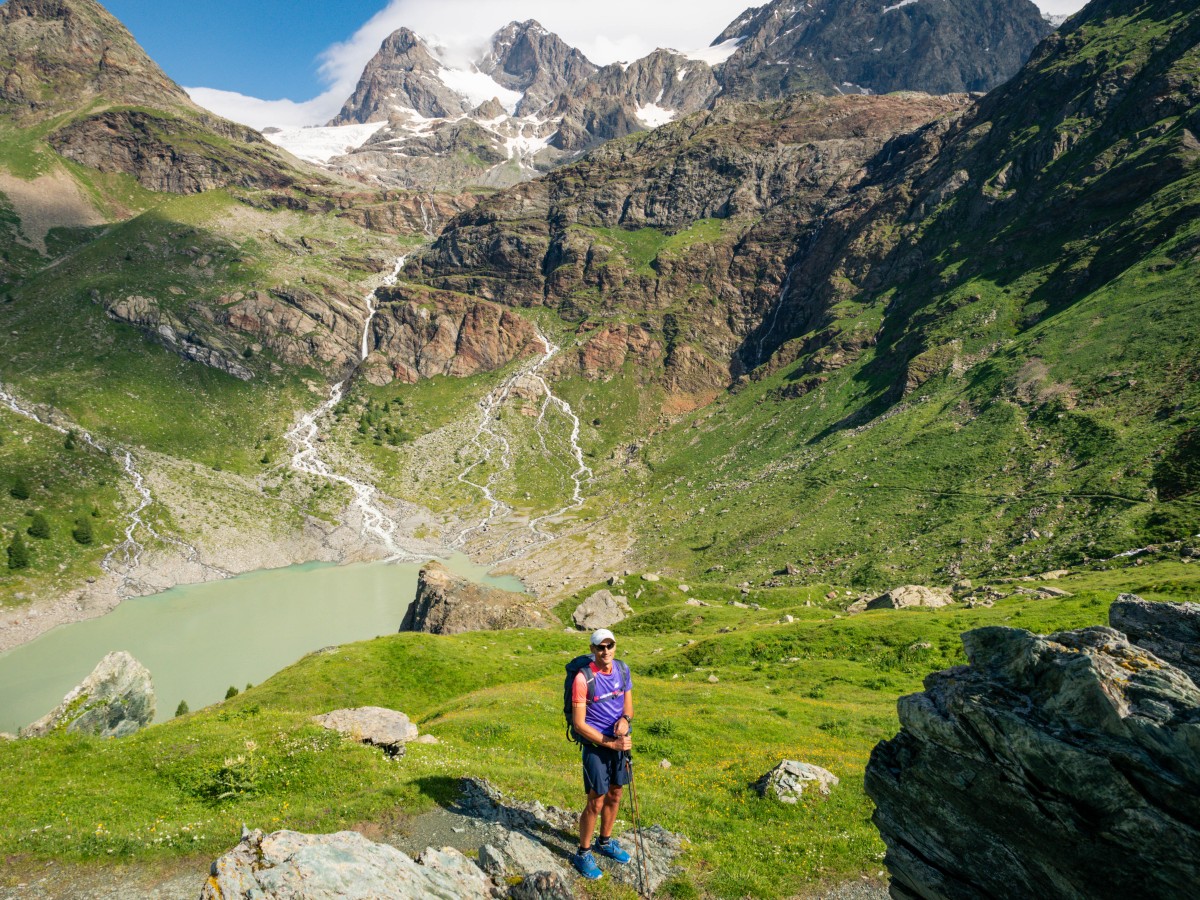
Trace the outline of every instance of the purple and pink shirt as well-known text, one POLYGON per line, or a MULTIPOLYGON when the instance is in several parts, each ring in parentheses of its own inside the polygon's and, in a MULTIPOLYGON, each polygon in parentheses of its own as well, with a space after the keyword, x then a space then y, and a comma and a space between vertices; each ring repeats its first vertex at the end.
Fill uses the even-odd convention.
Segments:
MULTIPOLYGON (((611 674, 604 674, 594 661, 589 665, 594 675, 594 693, 592 702, 587 704, 585 722, 605 735, 610 737, 615 736, 615 725, 624 712, 625 683, 626 677, 621 668, 614 660, 611 674)), ((582 670, 576 676, 572 689, 572 703, 587 703, 587 682, 582 670)), ((631 691, 631 675, 629 675, 629 687, 631 691)))

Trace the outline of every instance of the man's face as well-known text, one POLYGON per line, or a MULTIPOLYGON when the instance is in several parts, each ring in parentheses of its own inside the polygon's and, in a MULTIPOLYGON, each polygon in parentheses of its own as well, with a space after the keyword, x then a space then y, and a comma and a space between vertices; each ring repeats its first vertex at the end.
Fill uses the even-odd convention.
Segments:
POLYGON ((592 649, 597 663, 603 667, 610 665, 615 656, 615 642, 610 640, 606 640, 598 645, 592 645, 592 649))

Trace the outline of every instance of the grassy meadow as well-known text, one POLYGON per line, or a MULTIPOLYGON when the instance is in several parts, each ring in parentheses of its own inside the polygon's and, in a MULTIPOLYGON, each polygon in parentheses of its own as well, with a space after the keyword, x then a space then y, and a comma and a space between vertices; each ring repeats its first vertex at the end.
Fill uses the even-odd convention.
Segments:
MULTIPOLYGON (((405 818, 453 798, 459 776, 484 776, 513 798, 575 808, 581 799, 577 749, 564 740, 560 706, 562 665, 583 648, 586 637, 551 629, 441 636, 399 634, 311 654, 262 684, 228 700, 114 742, 63 734, 41 740, 0 743, 0 796, 5 797, 0 852, 19 868, 42 859, 136 863, 214 857, 235 844, 241 826, 311 830, 402 828, 405 818), (411 746, 398 761, 313 725, 308 717, 335 708, 377 704, 403 711, 441 743, 411 746)), ((689 838, 683 873, 666 892, 673 896, 782 897, 802 894, 824 883, 879 873, 883 851, 861 783, 870 748, 897 731, 896 698, 919 689, 926 673, 963 662, 959 633, 976 626, 1002 624, 1043 632, 1103 623, 1116 593, 1129 590, 1155 600, 1200 598, 1200 567, 1161 561, 1055 580, 1071 597, 1044 601, 1017 593, 989 608, 870 612, 846 617, 847 590, 827 585, 751 591, 710 584, 682 591, 677 582, 628 576, 618 589, 629 597, 636 614, 617 627, 620 651, 635 676, 637 782, 643 823, 659 823, 689 838), (788 806, 760 799, 752 782, 785 757, 825 766, 842 780, 831 796, 788 806), (759 610, 729 605, 735 600, 758 604, 759 610), (688 606, 688 596, 710 605, 688 606)), ((614 883, 587 886, 590 897, 618 897, 630 893, 614 883)), ((558 607, 564 619, 593 586, 558 607)), ((1005 593, 1037 582, 995 585, 1005 593)), ((630 826, 628 808, 617 831, 630 826)))

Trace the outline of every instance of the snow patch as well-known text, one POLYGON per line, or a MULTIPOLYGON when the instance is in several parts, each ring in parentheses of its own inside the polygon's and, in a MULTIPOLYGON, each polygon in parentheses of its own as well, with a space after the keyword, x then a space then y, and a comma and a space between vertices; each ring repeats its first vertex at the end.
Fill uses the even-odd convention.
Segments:
POLYGON ((918 0, 900 0, 900 2, 890 6, 885 7, 882 11, 884 14, 918 2, 918 0))
MULTIPOLYGON (((679 54, 690 60, 706 63, 712 67, 718 66, 728 60, 734 53, 740 44, 744 42, 745 37, 737 37, 709 47, 695 50, 685 51, 679 54)), ((906 2, 915 2, 915 0, 906 0, 906 2)))
POLYGON ((477 70, 471 71, 446 67, 438 73, 439 80, 453 91, 467 98, 470 103, 476 106, 496 98, 509 113, 513 114, 523 95, 519 92, 505 88, 488 75, 477 70))
POLYGON ((291 128, 264 134, 267 139, 301 159, 315 163, 324 164, 334 157, 349 153, 363 145, 387 123, 383 121, 365 124, 356 124, 332 127, 315 127, 291 128))
POLYGON ((637 108, 636 115, 640 122, 650 128, 655 128, 673 121, 677 115, 677 111, 663 108, 654 103, 637 108))

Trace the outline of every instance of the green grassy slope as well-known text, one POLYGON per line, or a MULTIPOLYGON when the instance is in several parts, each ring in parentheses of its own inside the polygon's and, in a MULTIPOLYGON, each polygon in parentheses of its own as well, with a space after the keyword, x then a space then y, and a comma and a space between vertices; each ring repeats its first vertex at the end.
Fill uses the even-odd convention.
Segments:
MULTIPOLYGON (((38 859, 143 861, 179 856, 212 857, 235 843, 241 826, 325 831, 348 827, 395 828, 409 815, 453 798, 458 776, 486 776, 511 795, 574 808, 580 799, 577 751, 563 739, 559 698, 562 664, 580 650, 580 637, 545 630, 439 636, 402 634, 315 654, 232 700, 114 742, 63 735, 0 745, 0 782, 9 812, 0 828, 0 851, 28 864, 38 859), (399 762, 314 727, 307 717, 334 708, 376 704, 402 710, 442 743, 413 746, 399 762)), ((695 588, 686 596, 670 579, 652 583, 631 575, 623 586, 637 614, 620 625, 621 651, 636 677, 638 786, 643 819, 684 833, 691 841, 684 876, 671 891, 674 896, 789 897, 821 883, 878 871, 882 851, 860 780, 871 746, 896 732, 895 698, 919 688, 924 673, 963 661, 958 634, 971 626, 1008 624, 1042 632, 1103 622, 1117 591, 1132 590, 1158 600, 1200 597, 1200 574, 1176 562, 1054 581, 1074 597, 1038 601, 1016 593, 990 609, 867 613, 847 619, 822 586, 741 593, 725 588, 695 588), (782 758, 797 758, 827 767, 842 779, 832 797, 788 807, 759 799, 749 785, 782 758), (762 604, 760 611, 729 606, 737 598, 762 604), (686 606, 685 596, 699 597, 711 606, 686 606)), ((600 888, 597 896, 619 896, 616 888, 600 888)))

